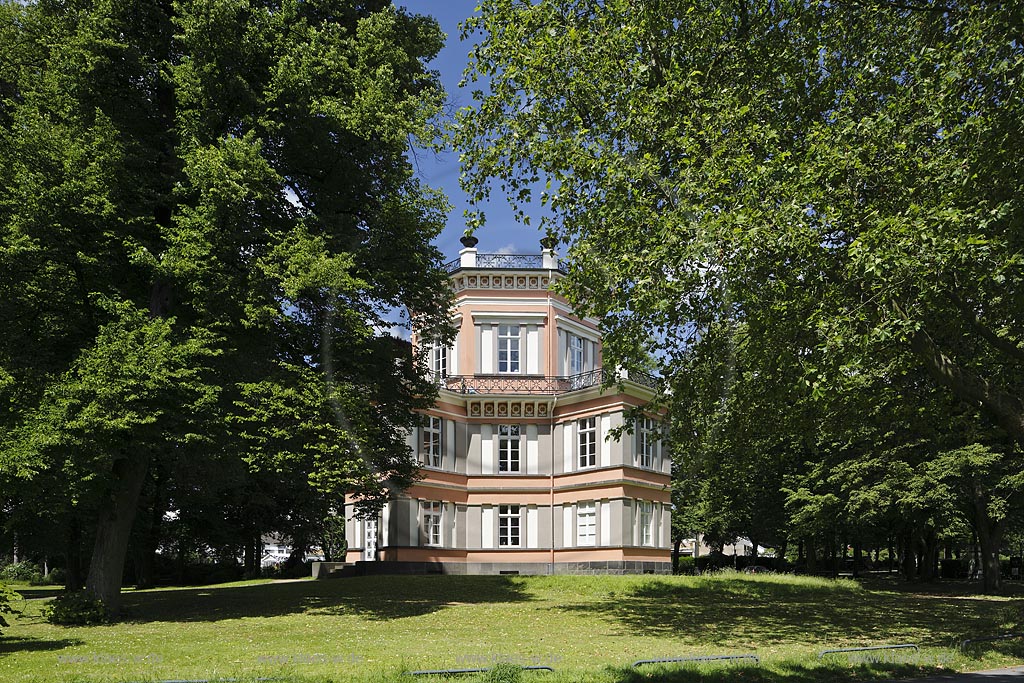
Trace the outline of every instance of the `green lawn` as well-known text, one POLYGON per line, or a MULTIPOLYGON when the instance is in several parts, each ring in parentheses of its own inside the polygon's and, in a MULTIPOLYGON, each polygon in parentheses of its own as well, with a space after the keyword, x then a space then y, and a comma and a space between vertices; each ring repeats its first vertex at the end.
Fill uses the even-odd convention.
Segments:
POLYGON ((306 681, 401 681, 403 670, 487 666, 495 659, 551 665, 557 673, 523 673, 523 681, 556 682, 635 683, 641 681, 834 681, 922 674, 946 668, 969 671, 1024 662, 1024 639, 980 646, 960 655, 950 646, 969 636, 1021 630, 1024 601, 1022 596, 984 597, 948 589, 903 587, 894 582, 857 583, 813 578, 736 574, 705 577, 606 576, 539 577, 475 576, 366 577, 314 582, 249 582, 197 588, 136 591, 125 594, 125 619, 118 624, 76 628, 52 626, 42 620, 39 609, 53 590, 25 588, 21 614, 0 640, 0 681, 133 681, 264 676, 306 681), (909 642, 921 645, 921 652, 902 664, 850 665, 844 658, 818 659, 820 649, 909 642), (756 652, 761 666, 644 667, 634 672, 627 665, 635 659, 756 652))

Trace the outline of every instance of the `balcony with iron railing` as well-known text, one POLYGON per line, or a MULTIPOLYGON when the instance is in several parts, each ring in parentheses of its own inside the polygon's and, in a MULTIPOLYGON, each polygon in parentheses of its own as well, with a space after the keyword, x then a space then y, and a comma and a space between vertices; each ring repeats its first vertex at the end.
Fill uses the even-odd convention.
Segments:
POLYGON ((476 250, 477 239, 472 237, 463 237, 461 240, 465 248, 461 250, 459 257, 450 261, 443 266, 444 270, 450 274, 462 269, 472 268, 481 269, 526 270, 552 270, 565 273, 558 257, 553 252, 553 243, 545 241, 543 244, 544 250, 539 254, 480 253, 476 250))
POLYGON ((626 371, 613 372, 602 369, 566 376, 516 375, 450 375, 439 377, 438 382, 441 388, 461 394, 512 395, 556 395, 618 382, 633 383, 657 391, 659 378, 646 373, 635 371, 626 371))

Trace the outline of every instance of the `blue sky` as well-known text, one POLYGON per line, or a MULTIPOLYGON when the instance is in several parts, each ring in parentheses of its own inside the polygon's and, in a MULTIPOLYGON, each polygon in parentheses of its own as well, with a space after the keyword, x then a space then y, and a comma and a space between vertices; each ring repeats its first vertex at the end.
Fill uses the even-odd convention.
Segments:
MULTIPOLYGON (((476 0, 395 0, 395 4, 407 8, 410 13, 431 15, 438 21, 443 31, 448 35, 446 46, 428 66, 439 71, 453 110, 470 105, 472 100, 469 90, 459 90, 458 83, 467 62, 467 54, 472 50, 472 43, 460 42, 458 24, 475 12, 476 0)), ((437 240, 437 246, 449 258, 454 258, 461 247, 459 240, 465 228, 463 211, 469 207, 467 198, 458 185, 459 169, 458 155, 454 151, 439 156, 429 152, 419 152, 414 160, 421 179, 429 185, 444 190, 453 206, 446 228, 437 240)), ((539 253, 541 235, 537 229, 517 223, 503 197, 496 191, 491 201, 481 207, 486 212, 487 224, 475 233, 481 242, 478 247, 481 252, 539 253)))

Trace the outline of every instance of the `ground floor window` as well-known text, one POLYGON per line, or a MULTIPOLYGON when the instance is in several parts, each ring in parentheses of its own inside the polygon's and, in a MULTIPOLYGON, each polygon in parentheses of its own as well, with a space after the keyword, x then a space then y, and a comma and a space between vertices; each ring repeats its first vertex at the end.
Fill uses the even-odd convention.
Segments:
POLYGON ((520 547, 520 506, 516 505, 501 505, 499 508, 499 546, 506 547, 520 547))
POLYGON ((592 546, 596 545, 596 505, 592 502, 587 503, 579 503, 577 506, 577 546, 592 546))
POLYGON ((424 536, 424 545, 439 546, 442 544, 441 535, 441 526, 442 510, 440 502, 430 501, 421 501, 421 524, 424 536))
POLYGON ((640 544, 646 546, 654 546, 654 506, 652 502, 640 501, 638 505, 640 544))

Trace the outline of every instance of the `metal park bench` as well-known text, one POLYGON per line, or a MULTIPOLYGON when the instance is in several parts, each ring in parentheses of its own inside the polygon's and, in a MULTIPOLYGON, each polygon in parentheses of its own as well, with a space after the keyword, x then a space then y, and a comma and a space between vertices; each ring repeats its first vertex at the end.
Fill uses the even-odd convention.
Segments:
MULTIPOLYGON (((491 670, 488 668, 466 668, 464 669, 426 670, 409 671, 408 674, 414 676, 437 675, 447 676, 450 675, 460 675, 474 673, 481 673, 491 670)), ((555 671, 552 667, 540 665, 520 666, 519 668, 524 671, 533 671, 542 670, 551 672, 555 671)))
POLYGON ((759 656, 752 654, 738 654, 736 655, 714 655, 696 656, 676 658, 666 658, 639 660, 632 663, 631 667, 636 668, 642 665, 666 663, 695 663, 717 661, 725 661, 752 660, 755 665, 759 665, 759 656))
POLYGON ((829 649, 819 652, 818 658, 821 659, 830 654, 844 654, 856 652, 888 650, 895 650, 912 649, 919 652, 919 646, 912 644, 897 644, 895 645, 886 645, 833 649, 829 649))

